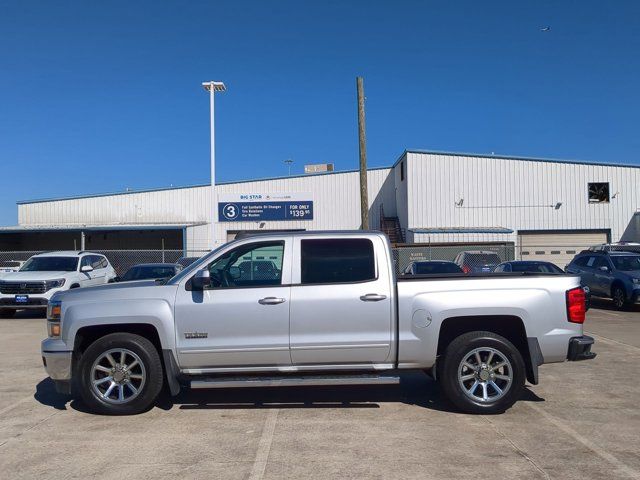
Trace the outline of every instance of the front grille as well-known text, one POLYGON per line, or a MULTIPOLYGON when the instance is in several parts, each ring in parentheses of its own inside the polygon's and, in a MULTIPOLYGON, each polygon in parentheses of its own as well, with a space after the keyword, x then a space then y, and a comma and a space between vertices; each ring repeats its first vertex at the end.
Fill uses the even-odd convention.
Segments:
POLYGON ((0 285, 0 293, 5 294, 42 294, 46 292, 45 282, 2 282, 0 285))

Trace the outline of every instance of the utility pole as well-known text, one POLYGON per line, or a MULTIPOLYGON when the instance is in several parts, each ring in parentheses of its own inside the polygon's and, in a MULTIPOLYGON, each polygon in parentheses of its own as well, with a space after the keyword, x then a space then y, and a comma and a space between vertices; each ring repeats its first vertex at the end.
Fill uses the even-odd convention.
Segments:
POLYGON ((368 208, 367 168, 366 145, 365 120, 365 115, 363 77, 357 77, 358 119, 359 145, 359 167, 360 189, 361 211, 361 229, 365 230, 369 229, 368 208))

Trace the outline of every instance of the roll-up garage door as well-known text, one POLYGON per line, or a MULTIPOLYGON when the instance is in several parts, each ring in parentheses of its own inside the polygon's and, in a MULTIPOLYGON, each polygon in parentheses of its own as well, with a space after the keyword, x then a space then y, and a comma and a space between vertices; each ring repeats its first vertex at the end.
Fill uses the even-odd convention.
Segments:
POLYGON ((577 253, 589 247, 607 242, 607 232, 569 232, 565 231, 561 232, 535 232, 519 233, 519 247, 516 251, 516 255, 522 260, 529 260, 546 261, 551 262, 563 269, 573 258, 577 253))

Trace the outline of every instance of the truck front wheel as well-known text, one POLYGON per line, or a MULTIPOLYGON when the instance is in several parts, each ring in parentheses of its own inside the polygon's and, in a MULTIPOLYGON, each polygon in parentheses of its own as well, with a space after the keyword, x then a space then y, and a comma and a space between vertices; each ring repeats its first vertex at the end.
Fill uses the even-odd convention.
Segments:
POLYGON ((147 339, 141 336, 129 333, 113 333, 100 338, 91 344, 81 356, 79 368, 79 389, 83 400, 90 410, 96 413, 115 415, 125 415, 141 413, 149 408, 155 403, 163 384, 163 373, 161 359, 155 346, 147 339))
POLYGON ((464 334, 451 341, 444 353, 438 379, 446 395, 456 407, 467 413, 480 414, 490 414, 504 412, 516 402, 522 392, 526 375, 524 362, 521 353, 508 339, 494 333, 485 331, 477 331, 464 334))

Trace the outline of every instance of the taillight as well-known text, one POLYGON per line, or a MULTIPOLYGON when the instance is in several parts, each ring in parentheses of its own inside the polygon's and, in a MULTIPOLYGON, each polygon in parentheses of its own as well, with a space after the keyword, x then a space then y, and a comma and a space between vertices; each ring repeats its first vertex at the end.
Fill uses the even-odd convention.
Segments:
POLYGON ((462 269, 465 274, 467 274, 471 272, 471 268, 469 266, 465 265, 463 265, 462 269))
POLYGON ((581 287, 577 287, 567 291, 566 294, 567 318, 569 322, 584 324, 586 313, 586 295, 584 289, 581 287))

